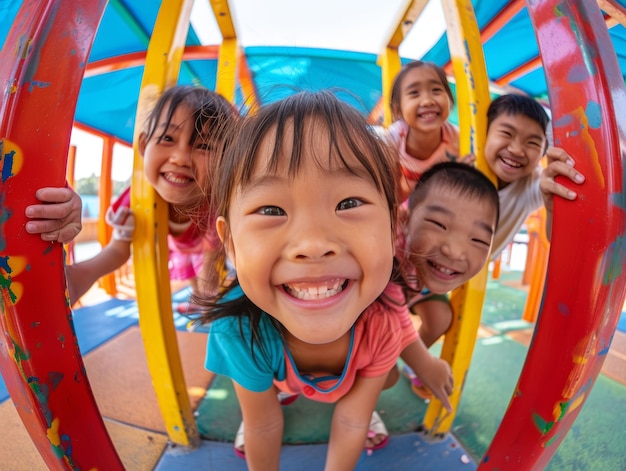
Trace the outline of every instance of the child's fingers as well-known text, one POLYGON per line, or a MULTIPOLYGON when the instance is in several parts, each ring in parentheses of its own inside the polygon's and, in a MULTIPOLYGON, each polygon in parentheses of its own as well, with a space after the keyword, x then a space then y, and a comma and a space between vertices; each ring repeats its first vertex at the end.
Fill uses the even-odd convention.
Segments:
POLYGON ((556 161, 551 164, 544 170, 549 178, 553 178, 560 175, 569 178, 573 182, 579 184, 583 183, 585 179, 584 175, 577 170, 572 166, 567 163, 560 161, 556 161))
POLYGON ((71 203, 65 202, 64 203, 31 205, 25 208, 25 215, 30 218, 37 219, 55 219, 60 220, 65 218, 72 212, 73 208, 71 203))
POLYGON ((540 182, 540 186, 541 192, 545 195, 555 195, 559 196, 568 200, 575 200, 577 196, 576 192, 575 192, 564 186, 555 182, 554 180, 544 180, 540 182))
POLYGON ((115 212, 112 207, 108 207, 105 217, 105 221, 114 229, 112 235, 113 239, 127 242, 131 242, 134 230, 135 223, 133 214, 129 208, 121 206, 115 212))
POLYGON ((117 229, 134 229, 134 217, 129 207, 120 206, 116 211, 111 207, 108 208, 105 217, 105 222, 109 225, 117 229))
POLYGON ((568 153, 564 150, 560 148, 556 147, 550 147, 546 152, 546 156, 550 164, 555 161, 559 161, 565 163, 569 163, 570 166, 574 167, 574 161, 568 153))
POLYGON ((36 191, 36 198, 40 201, 47 203, 64 203, 72 200, 74 193, 71 189, 63 187, 62 188, 50 187, 45 187, 47 188, 42 188, 36 191))
POLYGON ((447 393, 444 388, 442 388, 434 395, 441 401, 443 406, 448 412, 452 412, 453 409, 451 404, 447 393))
POLYGON ((540 181, 540 188, 542 192, 547 195, 554 194, 569 200, 574 200, 577 195, 574 191, 555 181, 555 176, 562 176, 567 178, 573 182, 580 184, 584 182, 584 176, 573 167, 561 161, 557 161, 550 164, 543 172, 544 172, 540 181))
POLYGON ((43 241, 57 241, 61 243, 66 243, 74 239, 81 229, 81 226, 76 224, 71 224, 64 227, 63 222, 57 220, 41 220, 37 221, 28 221, 25 225, 26 231, 31 234, 40 234, 43 241))
POLYGON ((128 214, 127 210, 128 208, 123 207, 119 207, 116 212, 111 206, 107 210, 105 217, 105 222, 111 226, 122 225, 128 214))

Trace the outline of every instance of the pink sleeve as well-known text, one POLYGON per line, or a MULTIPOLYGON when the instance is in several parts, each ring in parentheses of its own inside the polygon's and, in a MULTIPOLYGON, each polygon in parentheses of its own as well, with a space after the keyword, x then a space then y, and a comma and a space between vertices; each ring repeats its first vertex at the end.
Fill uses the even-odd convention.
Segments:
POLYGON ((379 376, 388 372, 396 363, 403 349, 412 342, 419 338, 416 330, 413 324, 400 287, 390 282, 383 295, 391 300, 380 300, 368 308, 368 314, 366 328, 367 345, 369 346, 371 362, 359 371, 359 376, 370 377, 379 376))

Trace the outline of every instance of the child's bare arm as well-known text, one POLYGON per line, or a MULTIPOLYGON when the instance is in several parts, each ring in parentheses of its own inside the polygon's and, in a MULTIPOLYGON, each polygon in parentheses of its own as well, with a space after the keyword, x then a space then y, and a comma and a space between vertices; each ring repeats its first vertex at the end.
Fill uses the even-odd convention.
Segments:
POLYGON ((242 412, 244 425, 244 451, 249 471, 279 471, 280 454, 283 432, 283 414, 274 387, 262 393, 250 391, 233 381, 234 388, 237 395, 242 412))
POLYGON ((370 421, 377 402, 387 378, 386 374, 379 377, 371 378, 357 377, 351 391, 337 402, 332 417, 331 429, 325 471, 340 471, 354 469, 363 451, 368 434, 370 421))
POLYGON ((454 382, 450 367, 444 360, 433 356, 428 350, 420 338, 410 344, 402 351, 401 356, 402 360, 410 367, 419 378, 432 392, 441 402, 448 411, 452 411, 452 407, 448 397, 453 392, 454 382))
POLYGON ((548 239, 550 239, 552 228, 553 200, 555 194, 568 200, 575 200, 578 194, 561 184, 556 182, 555 177, 560 176, 568 177, 570 181, 578 184, 582 184, 586 178, 581 173, 574 168, 575 162, 567 152, 560 148, 554 147, 550 147, 546 153, 548 163, 542 172, 540 183, 540 187, 547 212, 546 230, 548 239))
POLYGON ((106 216, 106 222, 113 227, 113 236, 109 243, 102 251, 92 258, 66 267, 66 275, 70 301, 72 305, 85 294, 94 283, 101 277, 117 269, 129 259, 131 252, 131 241, 134 230, 134 217, 131 210, 126 207, 121 207, 115 212, 109 207, 106 216))
POLYGON ((57 241, 61 243, 68 243, 76 237, 82 228, 81 219, 82 203, 79 195, 70 188, 42 188, 36 191, 36 197, 42 204, 31 205, 26 208, 25 215, 33 220, 27 222, 25 226, 27 232, 33 234, 41 234, 41 238, 46 241, 57 241))

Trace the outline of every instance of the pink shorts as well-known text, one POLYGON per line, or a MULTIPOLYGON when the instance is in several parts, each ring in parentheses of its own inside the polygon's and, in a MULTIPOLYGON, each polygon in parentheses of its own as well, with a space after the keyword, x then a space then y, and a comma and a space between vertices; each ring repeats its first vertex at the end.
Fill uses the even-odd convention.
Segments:
POLYGON ((169 267, 170 279, 175 280, 188 280, 197 277, 202 272, 204 257, 203 253, 184 253, 176 251, 170 251, 168 267, 169 267))

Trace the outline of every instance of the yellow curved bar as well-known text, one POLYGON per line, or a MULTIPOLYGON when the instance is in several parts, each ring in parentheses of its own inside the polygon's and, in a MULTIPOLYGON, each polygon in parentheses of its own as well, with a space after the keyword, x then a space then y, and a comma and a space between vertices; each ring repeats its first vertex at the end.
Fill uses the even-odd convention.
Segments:
POLYGON ((233 104, 235 100, 235 95, 238 59, 237 39, 236 32, 227 0, 211 0, 211 6, 222 35, 222 42, 219 53, 216 83, 216 92, 223 96, 233 104))
POLYGON ((183 373, 173 320, 169 274, 167 237, 168 231, 168 206, 158 195, 144 177, 143 160, 138 151, 138 137, 146 117, 146 113, 164 89, 176 85, 189 25, 189 17, 193 0, 163 0, 158 15, 148 49, 140 93, 134 136, 134 161, 131 198, 131 205, 135 214, 136 226, 133 242, 133 252, 137 297, 140 315, 140 326, 152 381, 169 438, 178 445, 193 446, 199 444, 199 436, 189 399, 183 373))
MULTIPOLYGON (((495 177, 486 164, 484 157, 484 146, 486 135, 486 114, 490 101, 488 82, 480 34, 471 0, 441 0, 446 20, 451 59, 456 80, 460 128, 460 155, 472 153, 477 156, 477 167, 488 175, 495 182, 495 177)), ((441 356, 451 365, 455 383, 455 388, 450 400, 454 410, 451 414, 447 414, 440 401, 434 399, 429 405, 424 420, 424 425, 432 433, 447 433, 452 425, 460 399, 462 388, 471 360, 478 330, 485 295, 488 270, 487 264, 480 273, 452 293, 451 300, 455 315, 450 329, 445 337, 441 356)))
POLYGON ((382 79, 382 86, 383 114, 384 118, 383 123, 386 128, 393 122, 390 104, 390 100, 391 88, 395 77, 399 72, 402 66, 400 56, 397 48, 387 47, 384 53, 379 56, 379 62, 381 67, 382 79))
POLYGON ((391 89, 394 79, 401 67, 401 60, 398 49, 400 45, 412 28, 429 0, 410 0, 405 2, 404 6, 399 12, 392 28, 385 48, 378 58, 378 62, 381 67, 382 77, 382 90, 383 114, 384 118, 383 123, 387 128, 392 122, 392 113, 389 105, 391 89))

